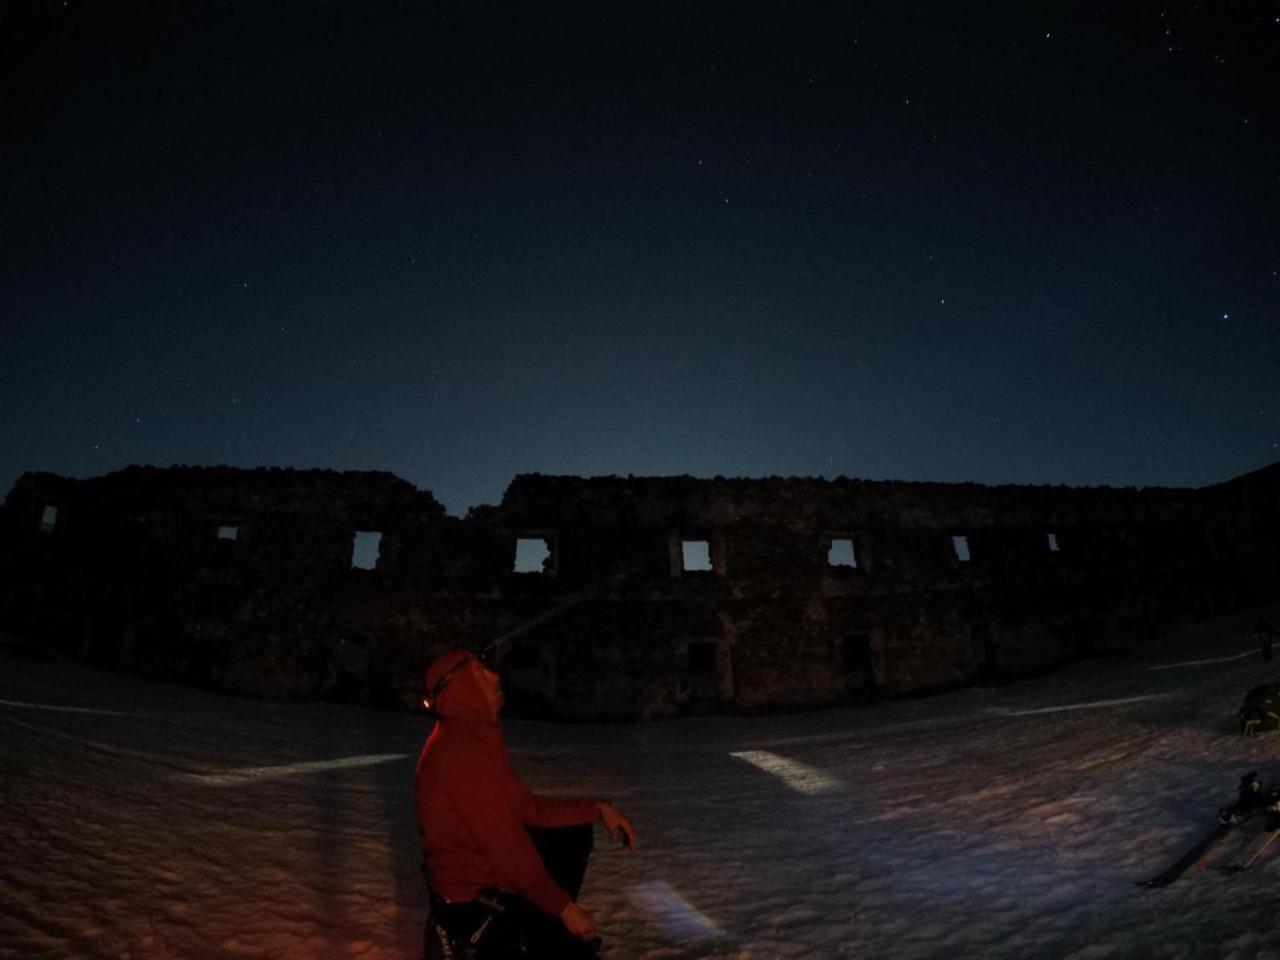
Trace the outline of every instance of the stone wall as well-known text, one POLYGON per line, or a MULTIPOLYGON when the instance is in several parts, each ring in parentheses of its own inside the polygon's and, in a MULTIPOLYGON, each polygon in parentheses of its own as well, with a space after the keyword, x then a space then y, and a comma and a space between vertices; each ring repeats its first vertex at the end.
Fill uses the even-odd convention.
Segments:
POLYGON ((416 704, 423 667, 434 653, 453 645, 482 647, 555 609, 559 613, 501 645, 500 658, 513 711, 571 717, 648 717, 683 713, 807 706, 1006 680, 1052 668, 1074 658, 1128 650, 1181 624, 1280 599, 1280 470, 1280 465, 1200 490, 1077 488, 792 479, 516 477, 500 503, 451 518, 432 496, 389 474, 217 468, 135 468, 83 481, 26 473, 7 497, 0 523, 0 620, 8 631, 103 665, 249 694, 335 698, 385 705, 416 704))

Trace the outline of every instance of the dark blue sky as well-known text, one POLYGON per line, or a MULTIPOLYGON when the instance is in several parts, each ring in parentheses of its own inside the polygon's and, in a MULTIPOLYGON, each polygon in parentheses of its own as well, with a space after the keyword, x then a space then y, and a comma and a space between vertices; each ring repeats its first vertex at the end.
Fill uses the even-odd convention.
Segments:
POLYGON ((846 476, 950 481, 1200 485, 1280 460, 1280 3, 529 3, 119 3, 72 0, 0 7, 0 488, 28 468, 92 476, 138 462, 388 469, 435 493, 453 512, 496 499, 515 472, 846 476))

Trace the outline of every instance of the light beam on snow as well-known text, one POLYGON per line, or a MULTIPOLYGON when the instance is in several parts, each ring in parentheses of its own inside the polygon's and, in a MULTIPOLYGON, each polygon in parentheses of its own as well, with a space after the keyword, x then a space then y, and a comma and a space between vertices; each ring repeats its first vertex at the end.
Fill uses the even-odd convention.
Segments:
POLYGON ((660 926, 678 941, 686 942, 713 939, 723 936, 723 931, 718 925, 686 900, 666 882, 655 879, 629 888, 631 898, 647 911, 660 926))
POLYGON ((1259 656, 1259 650, 1255 648, 1238 654, 1216 658, 1192 660, 1153 666, 1146 668, 1150 671, 1164 670, 1231 662, 1253 656, 1259 656))
POLYGON ((273 766, 234 769, 217 774, 179 774, 176 779, 208 786, 235 786, 250 782, 278 779, 338 769, 348 769, 375 765, 410 757, 405 753, 365 755, 321 761, 313 761, 273 766))
POLYGON ((72 713, 114 716, 129 716, 118 711, 93 708, 34 703, 0 699, 0 705, 14 707, 72 713))
POLYGON ((1021 710, 1013 710, 1005 708, 991 708, 990 712, 1003 716, 1018 717, 1081 710, 1105 708, 1164 698, 1165 694, 1151 694, 1132 697, 1086 702, 1049 707, 1021 710))
POLYGON ((815 794, 828 791, 840 786, 840 781, 821 771, 799 762, 768 751, 740 751, 731 752, 731 756, 743 760, 780 779, 790 787, 798 792, 805 794, 815 794))

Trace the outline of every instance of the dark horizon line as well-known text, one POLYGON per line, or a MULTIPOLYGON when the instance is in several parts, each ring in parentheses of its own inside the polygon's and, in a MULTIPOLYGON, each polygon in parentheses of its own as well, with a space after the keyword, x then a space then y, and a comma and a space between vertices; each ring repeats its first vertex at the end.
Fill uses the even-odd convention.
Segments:
MULTIPOLYGON (((1061 489, 1087 491, 1154 491, 1187 492, 1208 490, 1271 471, 1280 471, 1280 459, 1240 474, 1200 486, 1134 485, 1044 483, 992 483, 977 481, 948 481, 869 478, 838 475, 834 477, 803 475, 730 476, 724 475, 702 476, 691 474, 611 474, 589 475, 546 473, 536 471, 516 473, 504 488, 503 499, 519 481, 525 478, 587 482, 637 482, 688 481, 698 483, 723 483, 739 485, 764 484, 776 482, 836 485, 910 486, 917 487, 977 487, 991 489, 1061 489)), ((167 466, 134 463, 99 475, 76 477, 45 470, 23 470, 6 495, 6 500, 26 478, 51 478, 59 482, 90 483, 130 473, 236 473, 319 474, 390 479, 408 485, 415 493, 427 495, 444 510, 447 517, 463 520, 470 511, 499 505, 486 503, 471 504, 459 515, 452 514, 431 488, 424 488, 390 470, 348 470, 320 467, 266 466, 244 467, 228 465, 174 464, 167 466)))

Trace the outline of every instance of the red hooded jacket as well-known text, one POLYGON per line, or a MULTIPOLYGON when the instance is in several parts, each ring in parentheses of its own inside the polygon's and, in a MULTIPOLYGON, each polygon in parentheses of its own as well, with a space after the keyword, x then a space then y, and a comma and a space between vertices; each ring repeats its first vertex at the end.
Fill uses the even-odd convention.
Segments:
MULTIPOLYGON (((492 887, 520 895, 550 915, 558 916, 572 899, 549 875, 524 826, 555 827, 592 823, 598 813, 597 800, 566 800, 536 796, 517 778, 511 768, 500 723, 491 710, 472 668, 465 666, 450 679, 437 698, 435 709, 439 718, 422 751, 416 769, 415 794, 429 886, 447 901, 472 900, 483 888, 492 887)), ((455 650, 436 658, 427 674, 428 686, 471 654, 455 650)))

